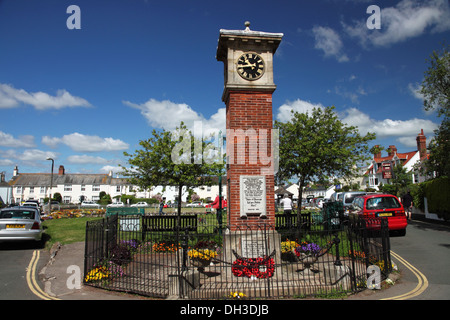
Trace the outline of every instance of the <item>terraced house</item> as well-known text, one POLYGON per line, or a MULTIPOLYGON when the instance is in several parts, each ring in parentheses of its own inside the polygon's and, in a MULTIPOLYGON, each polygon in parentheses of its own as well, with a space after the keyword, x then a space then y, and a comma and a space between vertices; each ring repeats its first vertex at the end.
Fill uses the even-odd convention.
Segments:
MULTIPOLYGON (((53 173, 53 178, 50 173, 20 173, 17 165, 13 172, 13 178, 8 182, 12 193, 10 202, 19 203, 28 200, 37 200, 42 204, 47 197, 56 193, 61 194, 63 203, 68 203, 76 204, 80 203, 82 199, 90 201, 96 201, 100 200, 100 193, 103 192, 110 195, 113 202, 120 201, 120 196, 125 195, 133 195, 138 198, 150 198, 158 194, 166 200, 173 202, 178 195, 178 191, 177 187, 169 186, 156 186, 148 190, 141 191, 139 187, 133 185, 125 178, 114 177, 111 171, 107 174, 94 174, 66 173, 64 166, 60 165, 58 172, 53 173)), ((218 185, 196 187, 193 192, 196 193, 202 198, 210 200, 214 200, 218 192, 218 185)), ((182 194, 182 200, 184 203, 189 195, 185 187, 182 194)), ((226 189, 224 185, 223 190, 224 196, 226 196, 226 189)))
POLYGON ((13 198, 15 203, 19 203, 26 200, 38 200, 42 203, 46 197, 50 197, 50 189, 53 196, 56 193, 61 193, 63 203, 78 203, 83 199, 87 200, 98 201, 100 192, 104 191, 112 197, 118 194, 128 194, 132 186, 126 183, 123 179, 113 178, 111 172, 108 174, 66 174, 64 166, 61 165, 58 171, 52 175, 49 173, 19 173, 18 166, 14 169, 12 178, 9 183, 12 188, 13 198))

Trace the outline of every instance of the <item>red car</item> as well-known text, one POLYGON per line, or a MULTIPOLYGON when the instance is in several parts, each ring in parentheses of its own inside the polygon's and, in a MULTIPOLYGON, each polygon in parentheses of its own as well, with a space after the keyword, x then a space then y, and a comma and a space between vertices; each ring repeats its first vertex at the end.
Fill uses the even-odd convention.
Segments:
MULTIPOLYGON (((388 226, 390 231, 397 231, 400 235, 404 236, 406 233, 407 221, 404 208, 396 196, 388 194, 369 194, 371 195, 357 196, 352 203, 350 214, 354 216, 357 215, 361 215, 365 218, 387 217, 388 221, 388 226)), ((369 224, 369 228, 375 228, 375 224, 369 224)))

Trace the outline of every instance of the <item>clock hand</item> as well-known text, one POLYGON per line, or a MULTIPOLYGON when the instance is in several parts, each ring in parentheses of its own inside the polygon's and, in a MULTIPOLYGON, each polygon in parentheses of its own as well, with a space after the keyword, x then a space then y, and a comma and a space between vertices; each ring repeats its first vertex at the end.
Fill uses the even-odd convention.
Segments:
POLYGON ((255 68, 255 64, 256 66, 255 62, 254 64, 250 64, 248 61, 246 65, 241 65, 239 66, 245 68, 246 67, 250 67, 255 68))

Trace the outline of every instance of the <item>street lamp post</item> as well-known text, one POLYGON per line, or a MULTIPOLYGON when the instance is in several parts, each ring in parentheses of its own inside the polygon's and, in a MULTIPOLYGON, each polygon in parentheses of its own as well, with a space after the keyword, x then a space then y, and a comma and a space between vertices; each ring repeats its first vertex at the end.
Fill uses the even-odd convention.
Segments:
POLYGON ((50 186, 49 199, 48 212, 50 215, 51 211, 51 205, 52 189, 53 174, 54 164, 54 159, 50 158, 45 159, 47 160, 51 160, 52 161, 51 172, 50 186))

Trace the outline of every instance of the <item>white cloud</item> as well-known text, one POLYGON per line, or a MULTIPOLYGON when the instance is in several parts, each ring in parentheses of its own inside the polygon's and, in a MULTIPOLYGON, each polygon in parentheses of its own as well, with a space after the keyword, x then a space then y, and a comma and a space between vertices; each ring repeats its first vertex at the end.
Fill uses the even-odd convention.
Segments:
POLYGON ((76 164, 89 164, 93 163, 96 164, 103 163, 107 163, 108 161, 107 159, 100 157, 91 156, 87 155, 74 155, 67 157, 68 162, 76 164))
POLYGON ((366 21, 360 21, 356 22, 352 25, 342 24, 347 34, 358 39, 362 45, 366 47, 370 44, 374 46, 387 46, 420 36, 428 32, 435 33, 442 32, 450 30, 450 8, 448 0, 417 1, 413 0, 402 0, 394 7, 381 7, 381 30, 369 30, 366 25, 366 21))
POLYGON ((428 137, 432 136, 438 125, 429 120, 415 118, 407 120, 397 120, 389 119, 377 120, 373 119, 368 115, 355 108, 346 109, 341 116, 341 120, 351 126, 357 126, 361 134, 365 134, 368 132, 376 133, 377 139, 389 138, 393 138, 407 147, 412 147, 416 146, 416 138, 422 129, 428 137))
MULTIPOLYGON (((377 139, 392 138, 408 147, 412 147, 416 146, 416 138, 422 128, 426 136, 430 137, 434 134, 434 130, 439 126, 430 120, 414 118, 407 120, 397 120, 389 119, 377 120, 372 118, 367 114, 355 108, 349 108, 338 114, 341 121, 350 126, 356 126, 361 134, 365 135, 369 132, 376 133, 377 139)), ((291 110, 299 112, 309 112, 314 108, 323 108, 322 104, 313 104, 310 102, 298 99, 292 102, 287 102, 279 107, 276 119, 282 122, 287 122, 292 118, 291 110)))
POLYGON ((87 100, 72 95, 64 89, 58 90, 56 96, 49 95, 48 93, 42 92, 29 93, 22 89, 17 89, 7 84, 0 84, 0 108, 12 108, 17 107, 21 104, 25 104, 30 105, 39 110, 52 109, 60 109, 70 107, 87 107, 91 106, 87 100))
POLYGON ((175 103, 168 100, 160 101, 153 99, 151 99, 142 104, 137 104, 127 101, 122 102, 127 106, 138 109, 147 120, 150 126, 156 128, 163 128, 169 131, 176 129, 180 124, 182 120, 188 129, 193 130, 195 125, 201 121, 203 136, 206 136, 211 133, 220 130, 225 133, 226 129, 226 108, 220 108, 208 119, 195 111, 188 105, 183 103, 175 103))
POLYGON ((86 135, 78 133, 71 133, 73 134, 65 135, 60 138, 45 136, 42 139, 42 143, 50 147, 55 147, 59 144, 62 143, 70 147, 72 150, 80 152, 88 152, 111 151, 117 151, 124 150, 128 149, 129 146, 130 145, 118 139, 108 138, 102 138, 98 136, 94 136, 86 135))
POLYGON ((5 147, 12 147, 19 148, 23 147, 26 148, 30 148, 35 147, 34 141, 34 137, 30 135, 27 135, 19 136, 19 138, 15 138, 10 134, 0 131, 0 146, 5 147))
POLYGON ((38 150, 39 149, 28 149, 23 152, 19 153, 14 150, 9 150, 2 152, 2 154, 4 158, 20 160, 20 161, 27 162, 43 161, 47 159, 48 158, 52 158, 56 159, 58 157, 58 153, 54 152, 38 150))
POLYGON ((413 84, 414 83, 409 83, 408 85, 408 89, 412 95, 414 97, 419 100, 424 101, 424 97, 423 94, 420 93, 421 87, 421 85, 417 83, 413 84))
POLYGON ((315 48, 323 51, 326 57, 335 57, 338 62, 348 62, 349 60, 348 56, 343 52, 343 44, 339 35, 339 34, 332 29, 327 27, 316 26, 312 29, 315 39, 315 48))
POLYGON ((390 137, 396 137, 412 135, 417 135, 423 128, 425 134, 431 134, 437 127, 438 125, 429 120, 415 118, 408 120, 391 120, 393 119, 376 120, 371 118, 366 114, 355 108, 349 108, 343 112, 341 117, 343 122, 353 126, 358 126, 361 133, 374 132, 378 135, 376 136, 381 138, 390 137))
POLYGON ((14 164, 15 163, 11 160, 7 159, 0 159, 0 166, 13 166, 14 164))
POLYGON ((298 99, 294 101, 288 101, 281 106, 279 107, 278 112, 276 116, 276 119, 281 122, 285 122, 289 121, 292 117, 291 111, 302 113, 305 113, 312 112, 314 108, 319 108, 323 110, 324 106, 320 104, 314 104, 308 101, 304 101, 300 99, 298 99))
POLYGON ((119 166, 115 166, 107 165, 100 168, 100 172, 105 173, 109 173, 110 171, 114 173, 119 173, 123 171, 123 168, 119 166))

